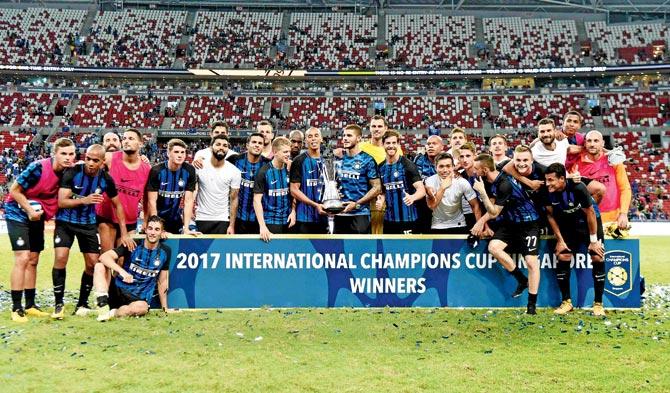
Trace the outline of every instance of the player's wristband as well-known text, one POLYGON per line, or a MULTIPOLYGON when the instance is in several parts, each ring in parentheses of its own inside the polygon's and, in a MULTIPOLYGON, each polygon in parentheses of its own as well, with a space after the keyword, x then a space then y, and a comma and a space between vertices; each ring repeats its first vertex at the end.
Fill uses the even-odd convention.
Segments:
POLYGON ((598 240, 597 234, 590 234, 590 242, 593 243, 597 242, 598 240))

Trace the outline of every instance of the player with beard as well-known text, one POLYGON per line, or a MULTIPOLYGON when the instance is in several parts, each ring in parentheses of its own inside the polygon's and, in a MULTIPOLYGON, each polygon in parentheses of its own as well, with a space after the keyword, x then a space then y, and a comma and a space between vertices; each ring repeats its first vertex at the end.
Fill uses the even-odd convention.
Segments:
POLYGON ((306 151, 293 159, 290 170, 290 189, 292 197, 296 200, 296 233, 303 234, 326 234, 328 229, 327 214, 323 209, 322 200, 324 191, 323 172, 323 163, 320 150, 322 142, 321 132, 318 128, 312 127, 305 132, 306 151))
POLYGON ((262 155, 269 160, 273 159, 273 154, 272 143, 274 139, 274 135, 273 126, 271 122, 267 120, 261 120, 256 127, 257 132, 263 136, 264 142, 263 140, 264 145, 263 148, 262 155))
POLYGON ((357 125, 352 124, 345 126, 342 139, 343 146, 346 152, 341 161, 336 164, 336 176, 342 200, 346 205, 345 209, 334 218, 334 234, 370 234, 370 210, 368 204, 375 199, 381 191, 381 184, 375 159, 369 154, 362 151, 359 146, 362 135, 362 129, 357 125))
POLYGON ((110 198, 120 222, 122 243, 131 249, 135 244, 126 232, 124 212, 113 180, 105 170, 105 151, 103 146, 95 144, 86 149, 85 161, 67 169, 61 179, 58 197, 58 211, 55 218, 54 245, 55 258, 52 273, 55 301, 55 308, 51 318, 60 319, 64 318, 64 296, 66 277, 66 267, 70 253, 70 249, 76 237, 85 264, 81 279, 79 299, 75 311, 75 315, 82 316, 88 315, 91 311, 88 305, 88 300, 93 283, 93 269, 99 258, 100 248, 96 220, 95 205, 102 202, 104 193, 110 198))
POLYGON ((466 180, 459 176, 454 176, 454 161, 450 154, 445 152, 438 155, 435 160, 436 164, 436 174, 425 180, 428 206, 433 210, 431 232, 435 234, 468 234, 468 229, 462 207, 462 201, 465 197, 478 220, 482 214, 476 199, 476 194, 472 187, 466 180))
POLYGON ((291 143, 291 160, 293 160, 297 157, 302 153, 304 142, 304 134, 299 130, 294 130, 289 133, 289 139, 291 143))
POLYGON ((618 229, 628 229, 628 211, 631 201, 632 193, 625 166, 623 163, 611 166, 604 149, 604 141, 601 132, 593 130, 586 134, 585 141, 585 149, 579 156, 572 169, 578 171, 585 177, 602 183, 606 189, 601 201, 597 200, 603 223, 616 222, 618 229))
POLYGON ((289 191, 289 172, 288 167, 291 163, 290 156, 291 143, 287 138, 277 137, 272 144, 273 152, 273 158, 271 162, 264 165, 255 176, 253 205, 260 228, 260 238, 265 241, 270 241, 272 234, 285 234, 295 223, 296 214, 294 202, 289 191))
POLYGON ((168 311, 167 297, 168 283, 168 272, 171 255, 171 250, 168 246, 159 243, 163 230, 163 222, 158 216, 150 216, 146 223, 146 233, 143 240, 131 249, 125 246, 120 246, 103 253, 95 267, 94 280, 98 309, 98 321, 106 321, 112 318, 136 316, 142 316, 148 313, 156 288, 160 303, 164 311, 168 311), (111 271, 117 274, 112 278, 109 273, 111 271), (120 260, 123 256, 122 266, 120 260))
POLYGON ((241 181, 241 174, 239 169, 233 164, 225 160, 229 146, 228 138, 222 135, 217 135, 212 138, 210 149, 212 153, 208 163, 204 163, 203 168, 197 170, 198 188, 197 194, 196 225, 199 232, 206 234, 235 234, 236 212, 238 208, 238 197, 241 181))
POLYGON ((492 157, 496 166, 498 166, 500 163, 510 159, 507 155, 508 145, 505 136, 497 134, 490 138, 489 143, 489 150, 492 157))
POLYGON ((474 167, 479 178, 475 180, 473 188, 478 192, 487 213, 480 219, 472 230, 473 235, 481 235, 484 229, 484 224, 490 219, 502 215, 503 219, 488 246, 488 250, 518 282, 517 288, 511 297, 519 297, 526 288, 529 293, 528 297, 527 314, 536 314, 536 302, 540 279, 540 274, 538 258, 539 242, 539 228, 538 221, 540 216, 536 207, 521 185, 514 179, 496 169, 492 156, 485 154, 480 154, 475 160, 474 167), (520 271, 510 254, 515 251, 523 255, 528 269, 528 278, 520 271), (490 197, 485 187, 484 180, 490 187, 490 197))
POLYGON ((157 215, 165 221, 165 231, 174 234, 191 234, 189 227, 193 213, 194 201, 194 193, 196 185, 196 169, 190 164, 185 162, 187 149, 186 143, 179 139, 172 139, 167 143, 168 161, 156 165, 151 169, 147 186, 147 194, 149 215, 157 215), (183 210, 181 207, 183 201, 183 210))
POLYGON ((115 152, 119 150, 121 146, 121 142, 119 136, 114 132, 107 132, 103 137, 103 146, 106 152, 115 152))
POLYGON ((75 145, 70 139, 61 138, 54 141, 52 157, 30 163, 11 186, 5 201, 5 216, 9 238, 14 254, 14 264, 11 271, 10 281, 12 304, 11 320, 17 322, 27 322, 27 315, 43 317, 50 315, 35 305, 35 293, 37 269, 40 254, 44 247, 44 224, 56 214, 58 206, 58 194, 60 178, 65 170, 73 165, 75 158, 75 145), (25 310, 22 304, 22 298, 25 293, 25 310))
MULTIPOLYGON (((196 169, 202 169, 203 165, 207 164, 212 156, 211 147, 208 147, 200 150, 195 153, 192 162, 193 167, 196 169)), ((210 137, 210 145, 213 138, 218 135, 222 135, 229 139, 229 127, 227 123, 222 121, 215 121, 211 126, 209 135, 210 137)), ((233 149, 229 149, 226 158, 228 158, 236 154, 233 149)))
POLYGON ((416 226, 418 214, 415 204, 416 201, 424 199, 425 195, 424 185, 415 164, 405 157, 398 155, 400 135, 396 130, 388 130, 383 137, 384 145, 386 152, 386 160, 380 165, 379 170, 383 190, 381 198, 377 198, 377 207, 381 208, 386 202, 386 208, 384 220, 384 234, 414 234, 418 231, 416 226))
MULTIPOLYGON (((436 174, 435 157, 444 150, 444 141, 439 135, 433 135, 427 138, 425 149, 425 153, 417 155, 414 161, 423 181, 427 178, 436 174)), ((415 202, 418 216, 417 228, 417 232, 425 234, 430 233, 432 217, 432 211, 428 206, 425 198, 415 202)))
POLYGON ((246 152, 241 154, 230 157, 228 161, 234 164, 241 171, 241 180, 238 201, 239 200, 234 229, 236 234, 258 234, 260 229, 256 217, 253 205, 253 192, 255 176, 263 165, 270 161, 261 155, 264 147, 264 136, 259 133, 252 133, 247 139, 246 152))
POLYGON ((572 256, 585 246, 591 256, 594 288, 593 316, 606 316, 602 301, 605 283, 604 252, 604 233, 600 215, 591 195, 582 183, 576 183, 566 177, 565 167, 559 163, 554 163, 547 168, 545 175, 548 196, 545 202, 548 221, 553 230, 556 241, 555 253, 559 260, 556 269, 556 273, 558 284, 562 297, 562 303, 553 313, 561 315, 566 314, 573 309, 570 292, 570 268, 572 256))
MULTIPOLYGON (((115 183, 125 216, 126 230, 128 234, 134 234, 137 226, 137 221, 140 211, 138 207, 142 201, 146 201, 144 194, 146 185, 151 167, 141 159, 140 153, 143 143, 142 135, 138 130, 130 128, 123 133, 122 146, 123 151, 106 152, 105 162, 109 173, 115 183)), ((96 205, 96 210, 101 248, 101 253, 113 248, 118 235, 120 234, 119 219, 109 196, 105 195, 102 202, 96 205)))

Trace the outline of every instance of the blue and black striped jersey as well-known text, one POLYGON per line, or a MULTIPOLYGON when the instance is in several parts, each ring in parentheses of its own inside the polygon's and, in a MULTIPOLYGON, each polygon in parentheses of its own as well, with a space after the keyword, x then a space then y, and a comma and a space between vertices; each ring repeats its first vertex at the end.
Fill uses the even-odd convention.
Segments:
MULTIPOLYGON (((93 193, 101 194, 106 193, 109 198, 115 198, 118 193, 114 181, 106 170, 99 170, 96 176, 89 176, 85 171, 85 163, 78 163, 74 167, 66 169, 60 183, 60 188, 70 189, 72 193, 71 199, 82 199, 93 193)), ((88 205, 81 205, 74 208, 60 208, 56 215, 56 220, 62 221, 75 224, 96 224, 96 216, 95 205, 90 204, 88 205)))
POLYGON ((169 222, 175 222, 179 223, 183 221, 183 210, 181 206, 182 199, 186 191, 194 191, 196 186, 196 175, 195 168, 189 163, 183 163, 179 169, 175 171, 171 171, 168 167, 168 163, 164 162, 156 165, 151 169, 147 183, 147 191, 157 192, 157 200, 156 204, 158 216, 169 222))
MULTIPOLYGON (((300 183, 300 190, 311 200, 318 203, 322 202, 324 192, 323 169, 323 165, 321 157, 315 158, 311 157, 306 153, 302 153, 293 160, 290 171, 290 183, 300 183)), ((316 208, 301 202, 297 200, 296 211, 296 221, 300 222, 311 223, 323 221, 325 217, 319 214, 316 208)))
POLYGON ((289 175, 286 167, 279 169, 275 168, 271 161, 262 167, 256 175, 253 192, 256 194, 262 194, 263 217, 266 224, 283 225, 287 224, 289 215, 291 211, 292 200, 289 190, 289 175))
MULTIPOLYGON (((336 178, 338 185, 340 194, 343 202, 355 202, 361 199, 371 189, 370 180, 379 178, 378 167, 373 157, 367 153, 361 151, 357 154, 353 156, 345 154, 343 158, 335 163, 336 169, 336 178)), ((345 215, 370 215, 369 205, 365 204, 360 207, 360 209, 355 209, 345 215)))
POLYGON ((128 284, 123 281, 120 275, 117 275, 115 279, 115 285, 127 293, 131 294, 137 298, 142 299, 150 303, 155 291, 158 276, 161 270, 169 270, 169 263, 171 256, 171 249, 167 246, 163 244, 159 244, 155 249, 147 249, 144 244, 144 241, 139 241, 135 249, 131 252, 125 246, 121 246, 114 249, 117 255, 124 257, 123 266, 124 270, 133 276, 133 283, 128 284))
POLYGON ((379 167, 380 176, 386 200, 386 208, 384 220, 394 222, 412 222, 417 220, 417 210, 414 204, 407 206, 403 201, 405 194, 412 194, 416 192, 413 184, 418 181, 422 180, 416 165, 402 155, 396 163, 390 164, 385 161, 379 167))
POLYGON ((505 221, 513 223, 531 222, 539 219, 538 210, 526 191, 518 181, 503 172, 500 172, 490 187, 492 195, 495 197, 495 204, 499 206, 503 206, 502 216, 505 221))
POLYGON ((241 171, 241 182, 238 197, 238 204, 237 219, 244 221, 256 221, 256 218, 253 206, 253 193, 255 177, 261 167, 271 160, 261 156, 258 162, 252 163, 248 160, 246 152, 241 154, 232 156, 226 159, 235 165, 241 171))
POLYGON ((424 180, 427 178, 436 174, 435 163, 431 162, 426 154, 420 154, 416 156, 414 161, 421 176, 422 180, 424 180))
MULTIPOLYGON (((28 166, 24 171, 20 173, 15 182, 25 190, 27 190, 36 185, 42 176, 42 165, 39 161, 35 161, 28 165, 28 166)), ((19 206, 17 202, 13 200, 5 203, 5 219, 21 222, 25 223, 29 221, 28 217, 24 210, 19 206)))

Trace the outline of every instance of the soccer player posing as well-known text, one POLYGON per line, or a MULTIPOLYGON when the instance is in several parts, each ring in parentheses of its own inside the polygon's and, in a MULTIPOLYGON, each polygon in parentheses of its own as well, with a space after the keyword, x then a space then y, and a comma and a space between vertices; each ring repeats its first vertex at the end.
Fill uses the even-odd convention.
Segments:
POLYGON ((473 229, 473 234, 478 235, 482 232, 484 223, 489 219, 502 215, 503 219, 488 246, 488 250, 519 283, 512 297, 519 297, 527 287, 529 291, 527 309, 527 314, 536 314, 536 302, 540 279, 540 274, 538 258, 539 240, 539 214, 536 207, 521 185, 514 179, 503 173, 496 170, 492 156, 485 154, 480 154, 475 160, 474 167, 480 179, 475 180, 473 188, 477 191, 487 212, 477 223, 473 229), (509 253, 516 251, 524 256, 528 269, 528 278, 519 270, 509 253), (490 185, 491 197, 487 194, 482 178, 490 185))
POLYGON ((379 170, 383 191, 380 198, 376 198, 377 207, 381 208, 386 201, 386 209, 383 230, 384 234, 416 234, 418 217, 415 202, 425 197, 425 191, 423 182, 415 164, 405 157, 398 154, 400 134, 394 130, 389 130, 382 137, 386 153, 386 160, 380 165, 379 170))
POLYGON ((438 155, 435 160, 436 164, 436 174, 425 180, 428 206, 433 210, 431 232, 438 234, 468 234, 468 228, 462 207, 462 200, 466 198, 477 220, 481 215, 479 204, 475 193, 469 182, 460 176, 454 177, 454 161, 450 154, 445 152, 438 155))
MULTIPOLYGON (((290 189, 292 197, 296 199, 296 233, 303 234, 326 234, 328 229, 326 213, 323 209, 322 200, 324 192, 323 171, 323 164, 320 151, 322 140, 321 132, 318 128, 312 127, 305 132, 306 151, 295 158, 291 164, 290 173, 290 189)), ((292 147, 296 145, 292 142, 292 147)))
POLYGON ((337 178, 340 194, 346 205, 345 209, 334 218, 334 234, 370 234, 370 210, 368 205, 381 191, 381 184, 376 163, 372 156, 362 151, 359 146, 362 134, 361 128, 353 123, 344 128, 342 140, 345 151, 343 158, 336 166, 337 178))
POLYGON ((33 162, 22 172, 11 186, 5 202, 5 215, 10 242, 14 253, 14 262, 10 279, 12 306, 11 319, 16 322, 27 322, 26 315, 43 317, 50 315, 40 310, 35 303, 35 292, 37 268, 40 253, 44 248, 44 223, 55 215, 58 207, 58 198, 59 182, 64 170, 72 166, 75 159, 75 145, 70 139, 60 138, 53 143, 53 157, 33 162), (24 293, 26 298, 25 309, 21 306, 24 293), (29 200, 37 202, 34 206, 29 200))
POLYGON ((134 242, 126 233, 124 212, 114 181, 104 169, 105 161, 105 148, 95 143, 86 150, 85 161, 66 170, 60 183, 54 237, 54 246, 55 258, 52 273, 55 301, 55 308, 52 318, 61 320, 64 316, 64 294, 66 278, 66 269, 71 247, 76 237, 86 265, 82 274, 78 301, 74 315, 85 316, 90 312, 88 300, 92 287, 94 267, 98 261, 100 250, 96 220, 95 205, 102 202, 104 193, 110 200, 119 218, 122 244, 130 249, 134 248, 134 242))
POLYGON ((174 234, 191 234, 189 226, 193 212, 194 202, 194 193, 196 185, 196 172, 194 167, 185 161, 187 146, 181 139, 172 139, 167 143, 168 155, 168 161, 155 165, 150 171, 147 186, 147 194, 149 215, 157 215, 164 220, 166 232, 174 234), (181 208, 182 199, 184 208, 181 208))
POLYGON ((142 316, 148 313, 154 291, 158 286, 158 295, 162 309, 167 312, 168 271, 171 254, 170 248, 159 243, 163 228, 162 220, 156 216, 150 216, 147 221, 144 239, 133 250, 123 245, 106 252, 100 256, 100 262, 95 266, 94 281, 98 307, 98 321, 105 321, 115 317, 134 316, 142 316), (122 267, 116 262, 122 257, 124 257, 122 267), (116 273, 112 278, 109 273, 110 270, 116 273))
POLYGON ((239 234, 259 234, 259 228, 254 210, 253 201, 253 192, 255 176, 263 165, 270 161, 261 155, 264 144, 264 136, 259 133, 253 133, 248 137, 246 146, 247 150, 245 153, 233 156, 228 159, 241 173, 241 179, 239 195, 239 202, 237 212, 231 211, 231 215, 236 214, 234 233, 239 234))
POLYGON ((203 168, 197 171, 198 181, 196 221, 196 225, 199 231, 206 234, 234 234, 236 216, 235 212, 238 206, 238 197, 242 175, 235 165, 225 160, 229 146, 228 138, 222 135, 216 135, 211 142, 211 150, 212 154, 208 162, 204 163, 203 168))
POLYGON ((553 312, 561 315, 570 312, 573 308, 570 292, 570 271, 571 257, 577 253, 583 245, 588 245, 588 251, 591 256, 594 288, 593 316, 605 316, 605 312, 602 302, 605 282, 604 253, 604 234, 600 215, 593 199, 583 183, 576 183, 566 177, 565 167, 558 162, 549 166, 545 172, 546 184, 549 192, 546 204, 547 218, 556 239, 556 245, 555 252, 559 260, 557 267, 557 279, 562 298, 562 304, 553 312))
POLYGON ((289 191, 289 178, 288 165, 290 165, 290 141, 284 137, 277 137, 272 144, 273 154, 272 161, 263 166, 256 175, 254 186, 254 194, 253 205, 260 229, 260 236, 262 240, 269 241, 272 234, 279 234, 288 233, 288 229, 295 224, 295 207, 289 191))

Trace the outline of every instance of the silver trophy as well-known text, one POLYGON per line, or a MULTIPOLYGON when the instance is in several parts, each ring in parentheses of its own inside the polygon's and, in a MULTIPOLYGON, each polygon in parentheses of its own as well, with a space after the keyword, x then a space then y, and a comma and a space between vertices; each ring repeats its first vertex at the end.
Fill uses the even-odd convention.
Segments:
POLYGON ((322 179, 324 183, 323 190, 322 204, 325 211, 331 214, 337 214, 341 212, 346 208, 340 197, 340 194, 338 190, 337 177, 337 163, 332 158, 328 158, 322 160, 322 179))

